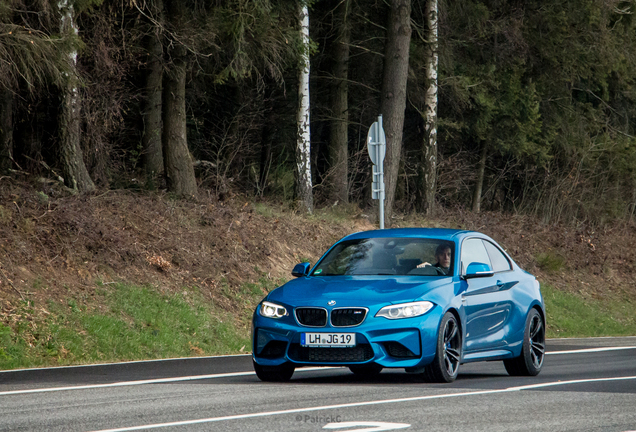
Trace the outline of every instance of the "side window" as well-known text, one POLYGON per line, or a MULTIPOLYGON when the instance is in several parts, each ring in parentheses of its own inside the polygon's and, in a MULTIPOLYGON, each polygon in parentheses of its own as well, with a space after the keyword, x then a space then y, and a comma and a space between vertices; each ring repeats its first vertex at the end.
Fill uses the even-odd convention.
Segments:
POLYGON ((493 244, 488 241, 484 241, 485 246, 491 260, 494 273, 495 272, 506 271, 511 270, 511 266, 510 263, 504 254, 493 244))
POLYGON ((464 274, 469 264, 475 262, 483 263, 492 266, 490 258, 482 240, 480 239, 474 238, 465 240, 462 244, 461 258, 462 274, 464 274))

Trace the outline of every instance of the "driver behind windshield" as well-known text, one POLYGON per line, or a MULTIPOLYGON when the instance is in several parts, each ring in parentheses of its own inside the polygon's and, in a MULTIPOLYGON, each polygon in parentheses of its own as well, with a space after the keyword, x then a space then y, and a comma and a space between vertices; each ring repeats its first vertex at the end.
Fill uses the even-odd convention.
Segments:
MULTIPOLYGON (((451 249, 449 245, 443 243, 438 245, 435 251, 436 264, 432 265, 433 267, 436 267, 441 274, 446 275, 450 275, 451 255, 451 249)), ((424 262, 416 266, 418 268, 422 268, 428 266, 432 266, 429 262, 424 262)))

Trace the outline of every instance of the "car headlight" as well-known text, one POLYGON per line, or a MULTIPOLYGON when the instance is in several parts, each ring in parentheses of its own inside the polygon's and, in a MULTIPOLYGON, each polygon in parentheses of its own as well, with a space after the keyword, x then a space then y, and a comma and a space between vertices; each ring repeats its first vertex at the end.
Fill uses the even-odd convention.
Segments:
POLYGON ((390 319, 395 319, 408 318, 420 316, 426 313, 434 306, 432 302, 425 301, 420 302, 404 303, 402 304, 392 305, 384 307, 374 316, 379 317, 384 317, 390 319))
POLYGON ((275 318, 277 319, 282 317, 287 316, 287 312, 286 308, 280 305, 271 302, 263 301, 260 307, 260 314, 265 317, 271 318, 275 318))

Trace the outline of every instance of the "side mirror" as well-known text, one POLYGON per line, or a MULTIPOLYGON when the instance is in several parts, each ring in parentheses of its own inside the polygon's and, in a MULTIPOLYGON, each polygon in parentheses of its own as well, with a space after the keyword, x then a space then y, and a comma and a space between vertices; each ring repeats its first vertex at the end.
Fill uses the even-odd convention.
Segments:
POLYGON ((306 276, 309 272, 311 265, 310 263, 306 262, 302 263, 296 264, 291 273, 293 277, 299 277, 306 276))
POLYGON ((469 264, 465 275, 463 275, 463 279, 467 279, 485 277, 493 277, 494 273, 488 264, 476 262, 473 262, 469 264))

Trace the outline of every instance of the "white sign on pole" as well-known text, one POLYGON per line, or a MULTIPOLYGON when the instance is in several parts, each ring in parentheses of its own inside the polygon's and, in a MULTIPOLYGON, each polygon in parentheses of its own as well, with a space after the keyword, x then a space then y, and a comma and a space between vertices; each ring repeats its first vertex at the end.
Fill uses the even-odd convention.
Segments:
POLYGON ((386 152, 386 138, 382 124, 382 115, 378 115, 378 120, 371 125, 367 137, 367 145, 370 158, 373 163, 372 172, 372 199, 378 199, 380 202, 380 229, 384 229, 384 200, 385 196, 383 164, 386 152))
POLYGON ((368 132, 367 139, 369 156, 374 165, 382 165, 385 158, 386 150, 386 140, 385 133, 382 126, 382 116, 380 115, 377 121, 372 124, 368 132), (376 150, 376 146, 380 147, 376 150))

